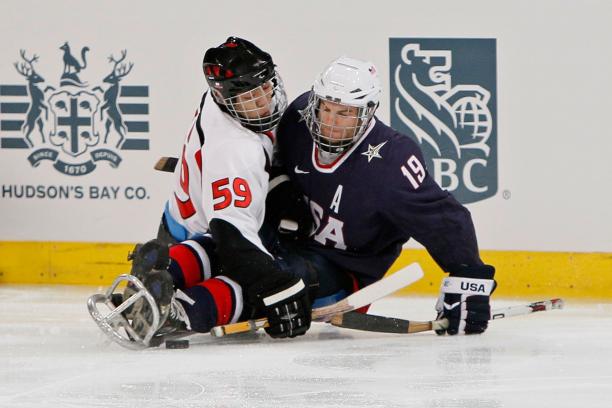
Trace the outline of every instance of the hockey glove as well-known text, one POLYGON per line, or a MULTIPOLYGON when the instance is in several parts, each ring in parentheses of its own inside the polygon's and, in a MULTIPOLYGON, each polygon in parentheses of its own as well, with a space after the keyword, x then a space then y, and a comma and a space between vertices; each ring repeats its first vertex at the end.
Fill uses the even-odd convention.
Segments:
POLYGON ((438 319, 446 318, 449 322, 448 329, 436 331, 439 335, 446 333, 450 335, 461 334, 474 334, 483 333, 487 328, 491 316, 490 305, 490 296, 497 286, 494 278, 495 268, 489 265, 469 266, 462 265, 451 269, 449 276, 443 279, 436 307, 438 314, 438 319))
POLYGON ((305 334, 311 323, 311 305, 308 294, 308 289, 301 278, 297 278, 282 274, 273 274, 275 276, 264 279, 256 284, 249 290, 249 297, 256 300, 267 319, 269 326, 265 330, 272 338, 279 338, 294 337, 305 334), (275 289, 265 289, 272 287, 275 289))
POLYGON ((314 226, 314 222, 308 206, 303 196, 293 183, 289 179, 287 175, 280 175, 271 180, 270 184, 275 186, 268 193, 266 199, 266 208, 265 223, 288 238, 301 239, 308 237, 314 226), (290 221, 284 225, 296 224, 289 229, 281 225, 281 221, 290 221))

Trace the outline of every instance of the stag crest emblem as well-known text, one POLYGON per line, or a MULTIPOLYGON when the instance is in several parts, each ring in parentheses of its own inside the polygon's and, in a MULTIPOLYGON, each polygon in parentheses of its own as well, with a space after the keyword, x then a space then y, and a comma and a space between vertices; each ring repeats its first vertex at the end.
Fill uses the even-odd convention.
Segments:
POLYGON ((41 57, 35 53, 30 55, 24 50, 20 51, 21 60, 14 63, 15 70, 26 80, 27 85, 0 85, 2 115, 0 130, 0 147, 4 149, 33 149, 28 159, 33 167, 38 167, 43 160, 52 161, 55 169, 65 174, 75 176, 91 173, 100 161, 106 161, 113 167, 118 167, 122 159, 118 152, 122 150, 148 150, 149 140, 143 137, 148 131, 148 103, 142 101, 148 97, 148 86, 136 85, 127 85, 120 83, 133 71, 134 63, 126 60, 128 50, 122 50, 117 58, 111 53, 109 60, 111 72, 102 78, 87 78, 88 56, 91 62, 96 60, 89 54, 90 46, 81 47, 80 60, 71 53, 70 43, 66 42, 58 48, 62 51, 63 69, 58 86, 48 85, 40 72, 41 57), (87 84, 94 81, 98 84, 92 87, 87 84))
POLYGON ((44 118, 47 119, 49 110, 45 102, 44 92, 39 88, 40 84, 44 82, 44 78, 36 72, 33 64, 40 58, 36 55, 29 59, 26 56, 25 50, 21 50, 20 53, 23 62, 14 64, 16 70, 28 81, 27 89, 31 99, 31 103, 27 109, 26 118, 21 128, 28 146, 32 147, 34 144, 31 138, 32 133, 37 127, 43 144, 45 141, 45 137, 43 128, 44 124, 43 120, 41 116, 44 110, 45 115, 44 118))
POLYGON ((494 194, 497 189, 496 81, 495 40, 443 39, 390 39, 390 61, 392 126, 414 138, 421 146, 428 162, 428 167, 439 184, 453 193, 464 203, 480 200, 494 194))
POLYGON ((110 85, 107 90, 104 91, 99 87, 93 88, 104 92, 104 102, 100 112, 101 119, 104 112, 106 112, 104 143, 107 143, 111 125, 114 128, 119 137, 115 147, 120 147, 124 140, 127 129, 118 107, 117 100, 119 93, 119 82, 130 73, 133 67, 133 63, 126 64, 122 64, 126 57, 128 51, 122 50, 120 58, 116 59, 111 55, 108 59, 113 66, 111 72, 102 81, 110 85))

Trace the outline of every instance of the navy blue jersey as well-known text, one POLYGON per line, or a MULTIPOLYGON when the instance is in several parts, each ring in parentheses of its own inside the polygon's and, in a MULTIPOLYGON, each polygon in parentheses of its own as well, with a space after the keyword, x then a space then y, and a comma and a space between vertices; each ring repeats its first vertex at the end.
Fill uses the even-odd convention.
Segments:
POLYGON ((445 270, 455 264, 480 265, 476 236, 469 211, 454 199, 452 195, 438 186, 426 171, 420 149, 410 138, 396 131, 374 118, 367 131, 359 141, 328 166, 319 163, 317 149, 299 111, 307 106, 309 92, 296 99, 285 112, 277 130, 278 158, 290 178, 306 197, 315 221, 315 229, 309 240, 308 245, 337 265, 353 273, 365 284, 381 278, 398 256, 404 243, 413 238, 425 246, 436 262, 445 270))

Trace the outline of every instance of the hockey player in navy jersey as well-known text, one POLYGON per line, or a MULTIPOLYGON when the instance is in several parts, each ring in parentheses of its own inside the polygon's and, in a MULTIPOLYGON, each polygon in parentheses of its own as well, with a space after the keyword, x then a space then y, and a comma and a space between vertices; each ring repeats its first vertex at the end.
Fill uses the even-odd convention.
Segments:
MULTIPOLYGON (((275 128, 288 104, 283 85, 270 55, 244 39, 230 37, 220 46, 208 49, 204 56, 203 67, 209 90, 205 92, 183 145, 172 193, 164 211, 158 239, 137 247, 132 255, 132 275, 139 279, 155 301, 153 305, 133 282, 127 287, 122 300, 127 303, 128 340, 148 347, 153 338, 179 329, 207 333, 213 326, 235 322, 240 318, 267 317, 270 326, 265 330, 273 337, 294 337, 305 333, 309 329, 311 308, 307 287, 302 279, 283 270, 264 246, 258 234, 264 219, 275 128), (153 324, 156 307, 161 318, 153 324)), ((115 334, 111 337, 125 345, 125 339, 115 334)))
POLYGON ((414 141, 381 122, 375 115, 382 89, 375 68, 371 63, 343 57, 334 61, 317 77, 311 90, 298 97, 285 112, 277 130, 278 156, 286 174, 305 198, 314 219, 314 227, 309 238, 301 244, 303 249, 324 258, 331 266, 318 271, 318 280, 325 279, 325 274, 336 273, 353 275, 361 287, 381 278, 400 254, 403 244, 412 238, 424 245, 433 258, 448 275, 442 282, 440 297, 436 307, 439 318, 449 318, 448 334, 481 333, 486 330, 490 316, 490 294, 495 289, 494 268, 481 262, 474 228, 469 211, 435 183, 425 167, 421 151, 414 141))

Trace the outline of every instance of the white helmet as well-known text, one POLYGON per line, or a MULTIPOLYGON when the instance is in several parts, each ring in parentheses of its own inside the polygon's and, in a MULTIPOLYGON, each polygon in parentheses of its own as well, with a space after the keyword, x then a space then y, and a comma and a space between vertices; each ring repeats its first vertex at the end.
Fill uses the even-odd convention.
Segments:
POLYGON ((341 57, 328 65, 315 80, 304 117, 314 141, 322 152, 336 156, 352 146, 365 132, 379 104, 381 88, 376 69, 372 63, 346 57, 341 57))

